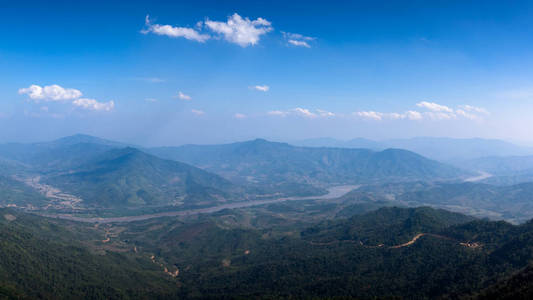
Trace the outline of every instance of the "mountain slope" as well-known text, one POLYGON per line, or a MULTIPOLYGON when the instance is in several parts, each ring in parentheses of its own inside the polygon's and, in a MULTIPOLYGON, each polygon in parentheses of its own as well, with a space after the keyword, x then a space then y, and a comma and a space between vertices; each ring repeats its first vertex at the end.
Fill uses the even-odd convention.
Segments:
POLYGON ((489 156, 497 156, 524 155, 533 154, 533 149, 519 146, 503 141, 499 140, 475 138, 467 139, 427 137, 418 137, 410 139, 396 139, 383 141, 383 143, 391 147, 401 148, 415 152, 427 157, 441 161, 449 162, 454 161, 472 159, 489 156))
POLYGON ((235 182, 255 184, 273 184, 290 182, 315 185, 370 182, 380 180, 397 180, 401 181, 421 179, 425 180, 448 179, 458 177, 466 173, 456 168, 433 161, 411 152, 398 149, 389 149, 379 152, 366 149, 322 148, 297 147, 284 143, 276 143, 258 139, 252 141, 222 145, 203 146, 195 145, 189 145, 178 147, 153 148, 149 150, 152 154, 165 158, 188 163, 221 175, 235 182))
POLYGON ((82 134, 70 136, 47 142, 24 144, 20 143, 0 144, 0 157, 22 163, 39 171, 54 171, 76 167, 86 162, 92 158, 114 148, 122 148, 127 146, 124 144, 82 134))
POLYGON ((440 184, 435 186, 423 188, 417 191, 409 191, 397 196, 397 200, 412 205, 435 205, 441 207, 463 208, 473 210, 469 213, 473 214, 478 210, 483 210, 487 213, 491 213, 493 217, 501 219, 502 218, 520 222, 533 218, 533 183, 525 183, 507 186, 496 186, 479 183, 454 183, 452 184, 440 184))
POLYGON ((74 223, 48 220, 44 218, 19 213, 9 209, 0 209, 0 290, 0 299, 8 298, 37 299, 124 299, 132 298, 162 297, 176 289, 176 283, 163 273, 159 267, 151 262, 148 257, 141 257, 133 254, 108 251, 98 253, 87 244, 93 244, 95 240, 101 239, 101 235, 94 229, 74 223))
POLYGON ((229 182, 218 176, 183 163, 160 159, 133 148, 124 148, 111 150, 95 158, 91 161, 72 171, 61 175, 56 175, 46 178, 45 182, 82 198, 85 205, 89 205, 109 207, 118 206, 132 206, 189 205, 205 205, 228 200, 237 189, 229 182))

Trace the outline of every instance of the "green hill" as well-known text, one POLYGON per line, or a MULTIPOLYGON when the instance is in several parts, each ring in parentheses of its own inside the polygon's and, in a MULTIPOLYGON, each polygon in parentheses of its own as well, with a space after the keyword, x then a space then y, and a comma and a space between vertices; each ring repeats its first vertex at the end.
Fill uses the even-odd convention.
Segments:
POLYGON ((148 258, 132 254, 98 250, 88 245, 102 238, 98 231, 84 225, 67 222, 53 221, 25 214, 21 214, 9 209, 0 209, 0 290, 0 299, 117 299, 140 298, 162 297, 176 289, 175 282, 166 276, 157 265, 153 264, 148 258))
POLYGON ((455 168, 423 157, 412 152, 398 149, 389 149, 378 152, 366 149, 321 148, 299 147, 258 139, 251 141, 222 145, 203 146, 193 145, 174 147, 153 148, 149 150, 152 154, 165 158, 188 163, 221 175, 235 182, 261 185, 278 184, 289 182, 314 185, 353 183, 365 183, 383 180, 393 181, 453 179, 467 174, 455 168))
POLYGON ((45 179, 45 182, 83 199, 85 205, 109 207, 128 206, 193 205, 198 206, 206 205, 230 200, 239 189, 223 178, 186 164, 161 159, 132 148, 125 148, 121 149, 114 149, 94 158, 89 162, 65 174, 51 176, 45 179))

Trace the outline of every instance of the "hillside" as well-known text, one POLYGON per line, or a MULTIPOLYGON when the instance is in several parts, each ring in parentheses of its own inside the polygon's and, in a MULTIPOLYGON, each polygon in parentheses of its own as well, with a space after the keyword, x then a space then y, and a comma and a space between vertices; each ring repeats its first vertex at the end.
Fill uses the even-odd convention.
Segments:
POLYGON ((181 222, 173 220, 152 220, 134 224, 119 236, 160 255, 162 259, 180 268, 180 281, 189 288, 189 295, 200 295, 206 298, 224 295, 231 297, 249 298, 259 295, 269 298, 293 297, 300 298, 315 297, 376 298, 423 298, 456 297, 484 289, 514 270, 519 270, 533 258, 533 254, 530 250, 533 240, 524 238, 533 232, 529 226, 514 226, 504 222, 473 221, 471 217, 428 208, 406 209, 388 208, 342 220, 323 222, 302 230, 299 234, 289 229, 247 229, 237 226, 227 226, 227 220, 240 220, 239 213, 230 211, 191 222, 181 222))
POLYGON ((227 201, 239 190, 221 177, 182 163, 160 159, 133 148, 125 148, 111 150, 94 158, 89 162, 70 172, 45 178, 45 182, 55 187, 82 198, 84 205, 109 207, 124 206, 156 206, 167 205, 200 206, 227 201))
POLYGON ((178 147, 151 148, 149 153, 168 159, 185 162, 218 174, 238 183, 244 183, 262 185, 275 185, 289 182, 301 184, 315 185, 374 182, 380 180, 394 181, 421 180, 439 180, 457 178, 468 173, 447 165, 430 160, 412 152, 398 149, 389 149, 378 152, 366 149, 320 148, 300 147, 258 139, 252 141, 222 145, 203 146, 193 145, 178 147))
POLYGON ((76 167, 94 157, 114 148, 122 148, 127 146, 124 144, 90 136, 79 134, 58 139, 50 142, 30 143, 26 144, 20 143, 0 144, 0 158, 7 159, 21 163, 33 168, 36 171, 44 171, 48 172, 62 170, 76 167))
POLYGON ((526 269, 533 259, 533 225, 529 223, 517 226, 506 223, 478 220, 459 214, 423 207, 419 208, 383 208, 366 214, 321 222, 299 229, 296 225, 283 226, 294 221, 280 214, 270 216, 257 214, 253 226, 244 210, 227 210, 214 214, 188 218, 162 218, 138 222, 95 226, 26 215, 12 210, 0 209, 0 253, 3 258, 0 264, 0 295, 24 295, 31 298, 70 298, 74 297, 117 298, 147 297, 152 298, 217 298, 221 295, 230 298, 253 298, 259 295, 268 298, 344 297, 349 298, 451 298, 514 293, 501 284, 508 281, 520 291, 530 290, 526 269))
POLYGON ((14 205, 26 207, 29 206, 41 206, 46 204, 47 200, 44 196, 40 194, 35 190, 31 188, 25 184, 10 177, 6 176, 0 175, 0 207, 10 205, 14 205))
POLYGON ((175 283, 162 273, 159 267, 151 262, 149 258, 98 249, 90 245, 102 238, 98 230, 73 223, 53 221, 38 217, 19 213, 8 209, 0 209, 0 290, 0 298, 49 299, 72 299, 76 298, 111 299, 146 298, 155 295, 163 296, 175 290, 175 283))
POLYGON ((396 200, 413 205, 435 205, 441 207, 446 207, 465 208, 465 211, 471 214, 477 214, 476 211, 483 210, 485 214, 495 218, 500 218, 509 219, 519 223, 533 218, 533 183, 525 183, 507 186, 496 186, 479 183, 455 183, 453 184, 440 184, 414 191, 408 191, 397 196, 396 200))

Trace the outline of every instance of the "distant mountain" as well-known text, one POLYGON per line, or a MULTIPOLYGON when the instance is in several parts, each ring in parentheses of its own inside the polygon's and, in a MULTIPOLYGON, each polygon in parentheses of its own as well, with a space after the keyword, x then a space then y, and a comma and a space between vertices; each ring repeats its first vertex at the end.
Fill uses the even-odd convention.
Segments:
POLYGON ((499 140, 474 138, 470 139, 443 138, 431 137, 419 137, 410 139, 396 139, 383 141, 386 146, 406 149, 436 160, 450 162, 460 160, 464 160, 490 156, 528 155, 533 153, 533 148, 528 148, 515 145, 514 144, 499 140))
POLYGON ((83 199, 83 204, 107 207, 130 206, 191 205, 204 205, 227 201, 238 189, 225 179, 189 165, 179 162, 164 160, 129 147, 110 150, 92 159, 83 165, 64 174, 50 176, 44 179, 45 182, 83 199))
POLYGON ((368 139, 362 138, 357 138, 349 140, 341 140, 330 138, 316 138, 314 139, 308 139, 299 141, 291 142, 291 144, 299 146, 310 147, 325 147, 348 148, 361 148, 375 150, 383 150, 387 148, 387 146, 379 142, 368 139))
POLYGON ((26 144, 20 143, 0 144, 0 158, 16 161, 38 169, 41 171, 55 171, 75 167, 89 160, 93 157, 114 148, 126 147, 128 145, 82 134, 78 134, 71 136, 62 138, 48 142, 32 143, 26 144))
POLYGON ((484 171, 494 175, 512 175, 524 172, 533 173, 533 156, 491 156, 489 157, 484 157, 458 162, 457 165, 461 165, 465 168, 472 170, 484 171))
POLYGON ((389 149, 378 152, 366 149, 328 148, 298 147, 283 143, 271 142, 261 139, 251 141, 221 145, 202 146, 198 145, 189 145, 178 147, 171 147, 153 148, 149 150, 152 154, 168 159, 185 162, 218 174, 238 183, 245 184, 283 184, 289 182, 301 184, 316 185, 372 182, 383 180, 401 181, 412 180, 437 180, 457 178, 467 173, 458 169, 423 157, 415 153, 399 149, 389 149))
POLYGON ((475 138, 466 139, 452 138, 428 137, 418 137, 407 139, 393 139, 377 141, 362 138, 358 138, 350 140, 339 140, 331 138, 326 138, 310 139, 294 142, 292 143, 299 146, 320 147, 361 148, 376 150, 382 150, 388 148, 398 148, 412 151, 429 158, 447 162, 453 162, 459 164, 466 160, 475 159, 490 156, 516 156, 533 155, 533 148, 524 147, 500 140, 475 138))

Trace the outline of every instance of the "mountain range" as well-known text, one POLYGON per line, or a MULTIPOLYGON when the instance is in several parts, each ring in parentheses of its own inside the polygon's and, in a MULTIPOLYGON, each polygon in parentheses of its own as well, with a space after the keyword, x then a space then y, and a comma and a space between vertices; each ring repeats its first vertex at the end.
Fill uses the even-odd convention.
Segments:
MULTIPOLYGON (((260 139, 238 143, 208 146, 192 145, 176 147, 143 148, 84 135, 76 135, 49 142, 29 144, 0 144, 0 158, 5 162, 22 168, 25 173, 17 178, 27 182, 29 178, 43 189, 67 193, 81 199, 81 204, 86 207, 144 207, 167 206, 187 207, 212 205, 230 201, 240 201, 256 197, 308 196, 326 194, 325 188, 336 185, 359 184, 386 181, 391 182, 417 180, 431 181, 444 180, 457 180, 472 175, 467 171, 428 159, 409 151, 398 149, 375 150, 314 147, 300 147, 260 139)), ((14 176, 9 171, 5 176, 14 176)))
POLYGON ((505 141, 493 139, 470 138, 466 139, 434 137, 418 137, 406 139, 393 139, 377 141, 362 138, 358 138, 346 141, 329 138, 325 138, 311 139, 292 142, 296 145, 319 147, 363 148, 367 148, 377 150, 382 150, 388 148, 399 148, 415 152, 429 158, 445 162, 455 162, 493 156, 518 156, 533 155, 533 148, 520 146, 505 141))
POLYGON ((364 183, 378 180, 401 181, 420 179, 425 180, 436 180, 455 179, 468 174, 468 172, 425 158, 415 153, 400 149, 388 149, 381 151, 375 151, 367 149, 359 149, 293 146, 286 143, 271 142, 261 139, 256 140, 222 145, 187 145, 179 147, 169 147, 153 148, 149 150, 152 154, 162 157, 188 163, 221 175, 236 182, 262 184, 293 182, 312 185, 329 184, 364 183))
POLYGON ((270 219, 265 219, 263 229, 250 227, 245 211, 225 211, 211 216, 189 219, 164 218, 126 224, 85 224, 33 216, 9 209, 0 209, 0 297, 5 298, 119 298, 198 299, 217 298, 221 295, 230 298, 254 298, 259 295, 268 298, 341 298, 348 299, 392 298, 423 299, 427 298, 486 299, 485 295, 531 295, 530 269, 529 263, 533 258, 533 228, 531 222, 518 226, 502 222, 492 222, 445 211, 422 207, 418 208, 383 208, 366 214, 319 222, 301 229, 269 226, 270 219), (227 220, 237 220, 229 226, 227 220))

